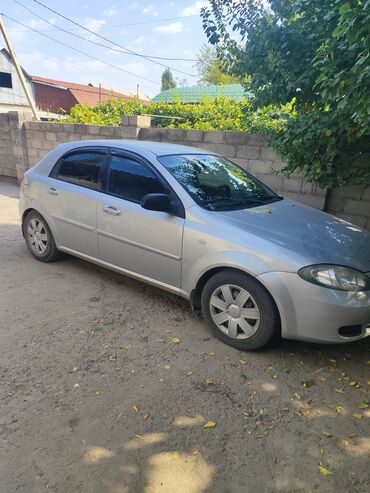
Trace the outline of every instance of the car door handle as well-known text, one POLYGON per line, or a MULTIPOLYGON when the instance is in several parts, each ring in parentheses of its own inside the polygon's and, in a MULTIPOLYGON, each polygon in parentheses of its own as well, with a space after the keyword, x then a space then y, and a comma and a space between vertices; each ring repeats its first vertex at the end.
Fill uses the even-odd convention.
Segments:
POLYGON ((55 189, 55 188, 51 187, 50 188, 46 190, 48 194, 53 195, 58 195, 59 192, 55 189))
POLYGON ((103 207, 103 211, 108 214, 115 216, 117 216, 121 215, 121 211, 117 208, 109 205, 104 205, 103 207))

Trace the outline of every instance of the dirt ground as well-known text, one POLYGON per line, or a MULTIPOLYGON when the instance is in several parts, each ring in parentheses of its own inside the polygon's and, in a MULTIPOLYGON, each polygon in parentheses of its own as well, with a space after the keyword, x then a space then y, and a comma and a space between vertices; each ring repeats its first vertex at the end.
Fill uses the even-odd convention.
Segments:
POLYGON ((70 257, 51 264, 39 263, 28 253, 20 231, 17 204, 18 187, 0 182, 0 493, 39 493, 49 491, 60 493, 168 493, 369 492, 370 412, 367 407, 370 385, 370 339, 347 345, 328 346, 282 341, 256 353, 239 352, 212 338, 199 316, 193 313, 184 300, 125 277, 70 257), (207 422, 217 423, 214 427, 204 427, 207 422))

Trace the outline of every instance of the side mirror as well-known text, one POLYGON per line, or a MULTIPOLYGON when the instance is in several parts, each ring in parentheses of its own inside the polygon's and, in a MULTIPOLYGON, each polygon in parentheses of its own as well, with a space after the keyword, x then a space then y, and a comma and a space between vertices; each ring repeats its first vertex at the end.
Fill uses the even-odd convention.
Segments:
POLYGON ((164 212, 171 213, 172 209, 170 197, 169 195, 160 193, 152 193, 144 196, 141 203, 141 207, 148 210, 159 211, 164 212))

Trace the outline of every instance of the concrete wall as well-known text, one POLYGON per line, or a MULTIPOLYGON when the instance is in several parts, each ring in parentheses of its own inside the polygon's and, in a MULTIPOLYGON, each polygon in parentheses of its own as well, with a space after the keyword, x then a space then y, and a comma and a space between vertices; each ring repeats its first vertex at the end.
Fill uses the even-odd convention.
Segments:
POLYGON ((326 210, 331 213, 370 231, 370 187, 364 190, 357 187, 339 187, 331 190, 328 195, 327 205, 326 210))
POLYGON ((370 189, 363 191, 354 187, 345 187, 333 190, 327 195, 327 191, 314 184, 305 183, 299 175, 293 175, 288 178, 275 174, 282 168, 282 162, 272 149, 268 147, 261 136, 236 132, 223 132, 159 128, 150 128, 150 118, 142 116, 123 117, 121 127, 107 127, 79 124, 44 122, 35 122, 29 113, 20 113, 13 112, 0 116, 0 175, 22 178, 24 172, 35 164, 49 151, 62 142, 75 140, 98 139, 131 139, 161 141, 183 144, 209 150, 224 155, 250 171, 273 189, 288 197, 316 208, 329 211, 370 230, 370 189))

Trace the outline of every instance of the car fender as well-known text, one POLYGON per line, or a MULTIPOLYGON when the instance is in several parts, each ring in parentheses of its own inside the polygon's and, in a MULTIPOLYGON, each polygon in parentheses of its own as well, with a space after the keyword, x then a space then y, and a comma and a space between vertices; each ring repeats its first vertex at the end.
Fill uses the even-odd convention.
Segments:
POLYGON ((213 269, 218 268, 230 268, 237 269, 255 277, 263 273, 271 271, 271 267, 260 257, 246 252, 230 250, 211 252, 199 258, 191 267, 188 272, 185 265, 183 269, 183 277, 182 288, 186 293, 190 294, 204 274, 213 269))

